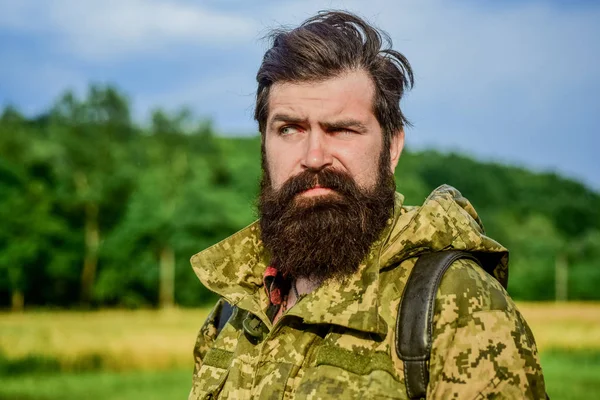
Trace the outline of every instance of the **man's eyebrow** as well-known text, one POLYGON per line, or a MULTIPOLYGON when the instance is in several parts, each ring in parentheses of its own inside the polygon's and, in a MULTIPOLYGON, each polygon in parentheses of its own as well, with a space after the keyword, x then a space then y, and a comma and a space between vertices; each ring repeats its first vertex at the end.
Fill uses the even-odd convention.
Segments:
POLYGON ((336 121, 328 122, 322 122, 321 125, 324 129, 331 131, 331 130, 342 129, 349 129, 347 128, 353 129, 359 132, 364 133, 368 131, 368 130, 365 124, 358 120, 349 118, 350 119, 345 119, 336 121))
MULTIPOLYGON (((360 121, 356 119, 349 118, 340 120, 328 122, 321 122, 320 124, 324 130, 332 131, 338 129, 353 129, 361 133, 367 132, 368 130, 365 124, 360 121)), ((280 122, 290 123, 295 124, 299 124, 306 123, 307 119, 293 115, 281 113, 277 113, 272 116, 268 124, 272 127, 275 123, 280 122)))
POLYGON ((278 113, 279 114, 274 114, 271 118, 269 125, 273 126, 272 125, 277 122, 296 123, 303 123, 307 121, 306 118, 303 118, 288 114, 278 113))

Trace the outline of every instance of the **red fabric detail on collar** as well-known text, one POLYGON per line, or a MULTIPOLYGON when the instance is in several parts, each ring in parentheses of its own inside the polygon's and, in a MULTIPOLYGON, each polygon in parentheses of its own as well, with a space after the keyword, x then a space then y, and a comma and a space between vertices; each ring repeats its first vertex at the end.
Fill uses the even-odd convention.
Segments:
POLYGON ((283 301, 282 288, 284 280, 283 276, 276 268, 272 266, 268 266, 265 271, 263 277, 263 281, 267 296, 269 297, 271 304, 280 305, 283 301))

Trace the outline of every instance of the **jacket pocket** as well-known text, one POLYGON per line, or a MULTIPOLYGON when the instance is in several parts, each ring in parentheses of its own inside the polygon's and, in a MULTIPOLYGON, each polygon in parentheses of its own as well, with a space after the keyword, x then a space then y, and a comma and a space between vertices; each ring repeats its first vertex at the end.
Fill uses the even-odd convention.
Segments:
POLYGON ((296 399, 310 398, 315 399, 328 399, 332 398, 347 399, 373 399, 377 398, 390 399, 406 399, 406 393, 403 381, 397 380, 394 375, 391 358, 384 352, 367 352, 362 354, 326 344, 317 350, 315 357, 314 365, 308 368, 303 375, 296 392, 296 399))
POLYGON ((228 370, 232 359, 233 353, 217 348, 213 348, 207 352, 202 365, 193 380, 193 386, 188 400, 212 399, 217 398, 223 387, 228 375, 228 370))

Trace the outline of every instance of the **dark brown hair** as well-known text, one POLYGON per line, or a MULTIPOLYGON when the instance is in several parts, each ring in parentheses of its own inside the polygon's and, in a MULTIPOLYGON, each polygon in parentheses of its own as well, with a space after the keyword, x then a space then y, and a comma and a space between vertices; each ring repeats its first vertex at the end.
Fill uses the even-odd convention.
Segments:
POLYGON ((409 123, 401 111, 399 103, 405 91, 413 86, 414 81, 411 67, 408 61, 401 53, 391 49, 392 41, 386 33, 375 28, 359 17, 351 13, 339 11, 324 11, 307 20, 298 27, 290 30, 280 29, 274 30, 270 35, 272 46, 265 54, 256 78, 258 83, 256 98, 255 119, 258 123, 260 132, 264 135, 268 113, 268 103, 270 88, 275 82, 288 82, 319 81, 334 77, 346 71, 363 69, 371 75, 375 88, 373 111, 384 133, 384 144, 389 145, 391 137, 396 134, 409 123))

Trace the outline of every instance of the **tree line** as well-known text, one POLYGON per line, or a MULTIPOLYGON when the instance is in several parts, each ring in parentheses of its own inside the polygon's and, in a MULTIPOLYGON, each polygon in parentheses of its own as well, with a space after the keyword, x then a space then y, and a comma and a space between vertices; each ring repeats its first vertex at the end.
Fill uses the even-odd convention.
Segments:
MULTIPOLYGON (((260 175, 260 137, 228 138, 217 135, 208 121, 197 118, 186 108, 172 113, 156 108, 146 124, 137 124, 132 119, 129 99, 115 87, 91 85, 84 98, 67 91, 45 113, 28 118, 9 105, 0 114, 0 308, 49 307, 144 307, 199 306, 215 299, 197 280, 189 264, 189 257, 255 220, 255 203, 260 175)), ((551 173, 535 173, 522 168, 478 161, 462 155, 429 150, 420 152, 404 151, 396 173, 398 190, 405 195, 407 204, 421 204, 430 191, 444 182, 457 187, 477 208, 489 234, 511 250, 509 291, 514 298, 525 300, 583 300, 600 299, 596 286, 600 281, 600 195, 579 182, 551 173)))

